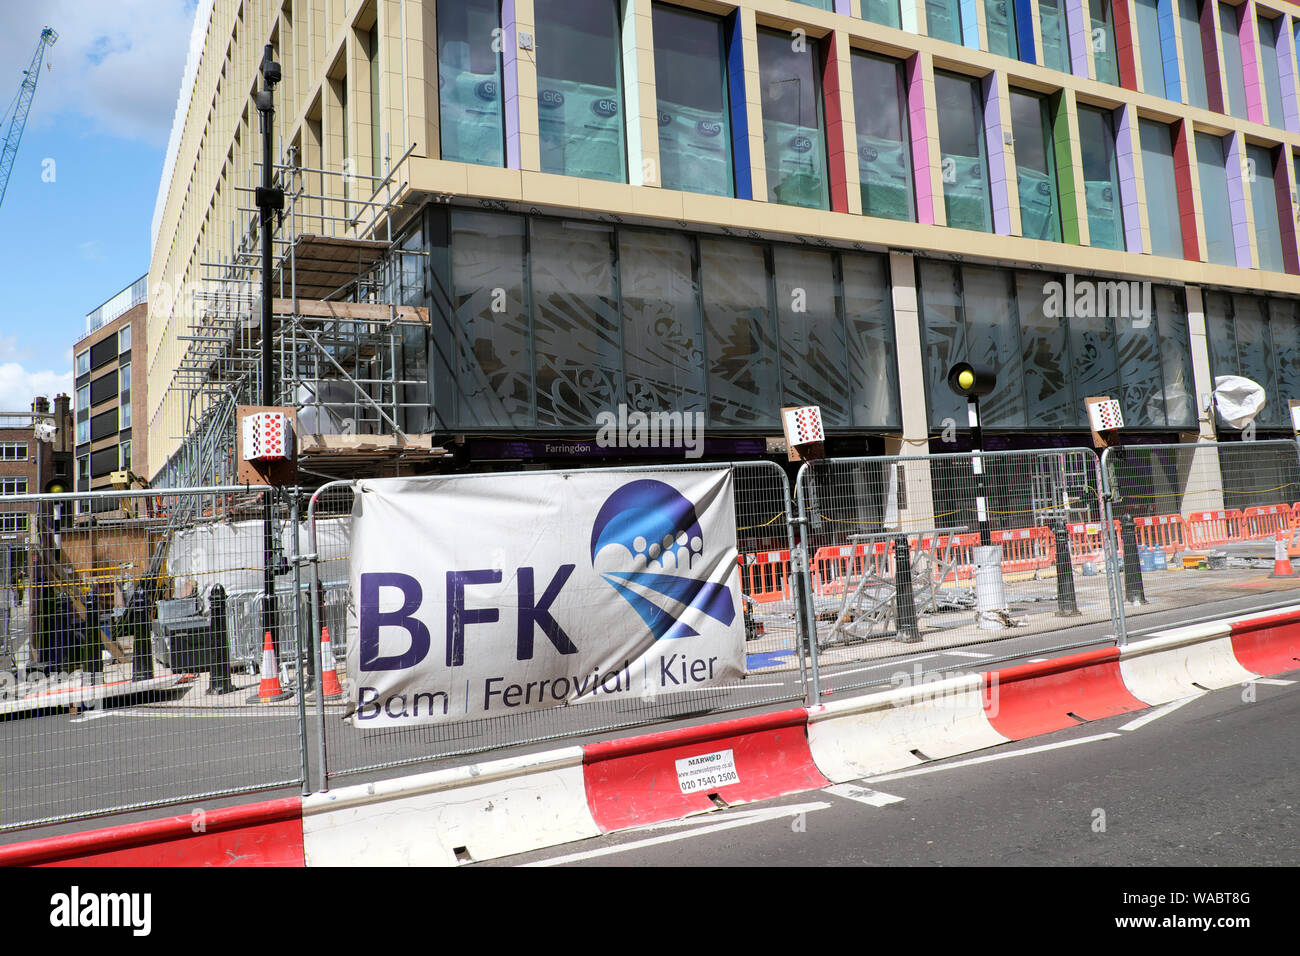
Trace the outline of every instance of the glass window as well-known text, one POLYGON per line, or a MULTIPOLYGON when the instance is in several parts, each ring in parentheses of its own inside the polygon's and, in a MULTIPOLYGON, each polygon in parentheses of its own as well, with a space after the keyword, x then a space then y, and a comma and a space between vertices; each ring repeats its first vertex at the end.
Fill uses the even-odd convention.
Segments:
POLYGON ((1260 270, 1285 272, 1281 238, 1272 151, 1265 147, 1248 144, 1246 148, 1248 162, 1249 182, 1260 270))
POLYGON ((853 425, 887 427, 901 425, 893 327, 892 297, 888 271, 888 260, 883 256, 841 254, 842 283, 849 363, 849 377, 853 390, 853 425))
POLYGON ((947 371, 954 362, 966 360, 965 324, 963 320, 959 268, 956 264, 923 259, 918 261, 918 296, 924 336, 927 389, 931 427, 941 427, 945 419, 965 424, 965 404, 946 384, 947 371))
POLYGON ((1197 419, 1197 413, 1185 301, 1182 290, 1167 286, 1154 286, 1153 295, 1157 328, 1161 345, 1160 350, 1164 388, 1165 423, 1169 427, 1193 427, 1197 419))
POLYGON ((871 22, 896 28, 901 28, 899 0, 861 0, 861 14, 863 18, 871 22))
POLYGON ((117 397, 119 391, 118 386, 118 376, 116 370, 107 373, 93 380, 90 384, 90 401, 92 406, 101 404, 117 397))
POLYGON ((1220 21, 1220 44, 1222 48, 1225 73, 1224 82, 1227 92, 1229 113, 1237 118, 1248 119, 1245 93, 1243 63, 1238 28, 1238 9, 1221 1, 1219 5, 1220 21))
POLYGON ((963 42, 961 17, 959 0, 925 0, 927 32, 930 37, 958 44, 963 42))
POLYGON ((132 466, 132 444, 129 440, 121 443, 120 448, 120 456, 121 468, 128 471, 132 466))
POLYGON ((758 38, 763 126, 769 201, 823 209, 829 209, 829 190, 826 159, 826 144, 822 129, 821 95, 818 78, 819 46, 815 40, 806 39, 796 47, 788 33, 759 31, 758 38))
POLYGON ((1143 89, 1146 93, 1162 97, 1166 96, 1157 0, 1136 0, 1137 37, 1142 68, 1143 89))
POLYGON ((1042 61, 1044 66, 1062 72, 1071 72, 1070 55, 1068 44, 1064 6, 1064 0, 1038 0, 1042 45, 1042 61))
POLYGON ((1082 412, 1077 408, 1072 387, 1073 373, 1070 359, 1067 322, 1061 314, 1045 315, 1048 282, 1062 283, 1061 277, 1045 273, 1018 272, 1016 276, 1016 298, 1019 315, 1021 350, 1028 421, 1039 427, 1065 427, 1077 424, 1082 412))
POLYGON ((658 102, 659 147, 662 185, 667 188, 725 196, 735 196, 723 21, 714 17, 656 3, 653 8, 655 68, 658 102))
POLYGON ((84 385, 76 389, 76 408, 79 412, 90 408, 90 385, 84 385))
POLYGON ((128 325, 122 328, 119 333, 119 352, 123 353, 131 351, 131 327, 128 325))
POLYGON ((90 354, 88 350, 76 354, 76 375, 79 376, 86 374, 90 371, 90 354))
POLYGON ((771 322, 767 263, 763 245, 710 238, 699 239, 710 403, 709 420, 713 425, 740 426, 776 421, 778 413, 777 349, 771 322))
MULTIPOLYGON (((1025 427, 1027 423, 1023 393, 1023 369, 1020 362, 1019 317, 1015 296, 1014 273, 1008 270, 965 265, 961 269, 963 315, 967 326, 965 359, 976 364, 984 364, 997 370, 997 383, 993 392, 981 400, 981 420, 990 427, 1025 427)), ((939 387, 946 388, 945 379, 939 379, 939 387)))
POLYGON ((538 424, 554 426, 590 426, 600 411, 614 408, 618 402, 621 360, 612 227, 596 223, 533 219, 530 248, 533 305, 534 357, 538 424))
POLYGON ((1300 394, 1300 315, 1300 303, 1293 299, 1271 298, 1269 302, 1270 332, 1276 354, 1277 380, 1280 401, 1286 402, 1300 394))
POLYGON ((1023 236, 1030 238, 1057 241, 1062 239, 1058 188, 1051 144, 1048 105, 1044 98, 1011 89, 1010 100, 1014 147, 1023 236))
POLYGON ((1256 420, 1257 425, 1280 424, 1286 415, 1278 401, 1274 365, 1274 350, 1270 333, 1267 307, 1264 299, 1255 296, 1233 295, 1233 328, 1241 374, 1263 387, 1267 397, 1266 405, 1256 420))
POLYGON ((626 154, 622 108, 622 71, 618 0, 535 0, 539 122, 542 171, 626 183, 626 154))
POLYGON ((1089 7, 1092 25, 1091 38, 1096 80, 1118 86, 1119 81, 1115 45, 1114 29, 1112 19, 1111 0, 1090 0, 1089 7))
POLYGON ((129 394, 131 387, 131 363, 126 363, 119 367, 119 389, 120 393, 129 394))
POLYGON ((1178 0, 1179 29, 1182 41, 1186 91, 1189 104, 1204 109, 1209 105, 1206 79, 1205 52, 1203 47, 1200 20, 1200 0, 1178 0))
POLYGON ((1155 320, 1153 296, 1148 293, 1150 283, 1131 283, 1132 292, 1141 291, 1137 302, 1130 298, 1129 313, 1112 315, 1121 385, 1119 395, 1126 425, 1162 427, 1166 424, 1161 366, 1159 329, 1155 320))
POLYGON ((90 423, 91 427, 90 435, 91 441, 97 441, 115 434, 119 429, 119 422, 118 409, 110 409, 91 418, 90 423))
POLYGON ((1014 0, 984 0, 987 38, 990 52, 1012 58, 1018 58, 1017 39, 1014 0))
POLYGON ((1126 248, 1116 153, 1113 119, 1109 113, 1080 106, 1078 110, 1079 133, 1091 245, 1121 251, 1126 248))
POLYGON ((941 156, 941 169, 948 226, 988 232, 992 232, 991 200, 986 158, 980 80, 936 71, 935 81, 941 156))
POLYGON ((534 424, 529 310, 525 290, 525 220, 518 216, 454 210, 451 216, 453 297, 456 319, 456 368, 458 405, 457 418, 462 426, 521 426, 534 424))
POLYGON ((819 9, 825 11, 832 12, 834 8, 833 6, 834 0, 792 0, 794 2, 819 9))
POLYGON ((1172 130, 1164 125, 1142 120, 1139 124, 1145 186, 1145 196, 1153 254, 1176 258, 1183 258, 1183 241, 1173 154, 1172 130))
POLYGON ((643 412, 666 411, 701 412, 705 410, 704 352, 698 305, 698 286, 692 271, 692 240, 679 233, 622 229, 619 236, 619 267, 628 405, 643 412))
POLYGON ((123 430, 132 427, 132 406, 129 400, 120 405, 121 419, 119 428, 123 430))
POLYGON ((497 52, 500 23, 499 0, 437 0, 437 28, 441 155, 444 160, 499 166, 504 166, 503 93, 501 55, 497 52))
POLYGON ((90 420, 88 418, 77 422, 77 444, 83 444, 90 441, 90 420))
POLYGON ((1282 20, 1258 16, 1257 20, 1260 45, 1260 57, 1265 89, 1268 124, 1274 127, 1285 128, 1282 99, 1282 91, 1277 48, 1282 20))
POLYGON ((911 156, 902 63, 854 50, 852 57, 854 103, 857 120, 858 154, 861 198, 864 215, 910 221, 915 219, 911 156))
POLYGON ((1206 243, 1207 262, 1223 265, 1236 265, 1236 259, 1234 239, 1230 211, 1224 144, 1220 137, 1205 133, 1196 133, 1197 160, 1206 243))
POLYGON ((1106 315, 1081 316, 1077 314, 1069 319, 1073 372, 1076 395, 1082 398, 1104 395, 1117 395, 1120 387, 1116 358, 1115 342, 1110 317, 1106 315))
POLYGON ((838 313, 833 260, 829 252, 777 244, 773 255, 782 361, 784 405, 819 405, 826 425, 836 426, 849 425, 849 391, 845 329, 838 313))
MULTIPOLYGON (((78 477, 79 481, 88 481, 90 477, 90 460, 89 456, 83 456, 78 458, 78 477)), ((84 490, 79 484, 78 490, 84 490)))

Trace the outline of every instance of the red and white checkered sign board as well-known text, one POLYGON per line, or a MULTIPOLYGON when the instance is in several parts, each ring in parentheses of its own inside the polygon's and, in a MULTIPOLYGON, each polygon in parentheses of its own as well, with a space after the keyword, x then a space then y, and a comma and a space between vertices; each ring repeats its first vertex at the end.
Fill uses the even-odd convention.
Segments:
POLYGON ((785 410, 784 426, 788 441, 796 445, 800 445, 825 441, 820 409, 817 405, 785 410))
POLYGON ((1091 427, 1095 431, 1113 431, 1124 427, 1121 408, 1119 401, 1111 399, 1090 403, 1088 407, 1091 427))
POLYGON ((249 415, 243 419, 243 458, 249 461, 265 461, 288 460, 292 458, 293 434, 289 415, 279 412, 262 412, 249 415))

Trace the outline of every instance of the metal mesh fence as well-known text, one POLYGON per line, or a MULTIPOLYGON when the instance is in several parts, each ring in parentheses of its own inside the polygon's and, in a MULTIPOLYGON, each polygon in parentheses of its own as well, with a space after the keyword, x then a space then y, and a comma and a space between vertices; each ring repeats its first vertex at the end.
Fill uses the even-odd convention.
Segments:
POLYGON ((997 640, 1109 619, 1114 604, 1108 575, 1097 457, 1086 448, 1047 451, 823 460, 803 465, 796 480, 800 527, 808 562, 806 607, 816 642, 820 693, 864 686, 889 676, 890 658, 997 640))
POLYGON ((314 555, 327 606, 337 608, 337 625, 330 625, 330 637, 345 692, 343 701, 313 703, 323 714, 324 738, 314 742, 312 754, 323 753, 327 779, 415 764, 460 755, 800 699, 806 695, 802 656, 796 653, 798 596, 791 570, 788 479, 781 467, 765 462, 724 464, 611 469, 630 474, 671 470, 731 468, 733 475, 740 580, 745 606, 747 672, 743 680, 645 697, 623 697, 492 718, 401 728, 358 729, 345 719, 354 684, 344 670, 348 592, 348 543, 345 535, 327 541, 319 532, 331 522, 345 522, 352 511, 352 486, 340 483, 324 486, 313 498, 311 512, 318 534, 314 555))
POLYGON ((1138 446, 1107 449, 1102 456, 1103 476, 1112 498, 1112 521, 1122 554, 1134 558, 1123 562, 1123 586, 1129 618, 1136 613, 1200 605, 1211 601, 1296 588, 1297 578, 1272 575, 1279 560, 1300 557, 1300 465, 1296 443, 1289 441, 1244 442, 1138 446))
MULTIPOLYGON (((258 700, 264 634, 263 547, 264 490, 227 488, 188 491, 30 496, 3 499, 0 509, 28 514, 27 528, 6 542, 0 624, 0 830, 303 782, 302 715, 292 696, 273 702, 258 700)), ((297 641, 293 573, 288 563, 293 529, 289 506, 278 502, 272 510, 277 572, 272 632, 283 687, 294 684, 297 641)))

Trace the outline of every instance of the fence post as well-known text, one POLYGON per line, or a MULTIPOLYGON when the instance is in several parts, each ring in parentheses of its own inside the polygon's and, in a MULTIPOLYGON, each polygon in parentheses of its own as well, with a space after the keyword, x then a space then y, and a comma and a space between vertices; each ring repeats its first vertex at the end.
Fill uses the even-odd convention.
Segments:
POLYGON ((799 553, 796 547, 794 533, 795 524, 793 502, 788 474, 777 464, 773 462, 771 466, 779 476, 783 498, 782 505, 787 535, 787 545, 790 556, 790 573, 792 581, 795 613, 795 649, 800 665, 800 679, 804 689, 805 702, 809 702, 809 685, 808 670, 805 664, 802 645, 806 640, 806 622, 804 618, 804 608, 800 590, 805 585, 799 570, 799 553))
POLYGON ((324 695, 320 680, 323 676, 323 664, 319 640, 314 637, 320 633, 319 613, 322 609, 318 608, 316 597, 320 591, 319 554, 315 523, 317 503, 322 492, 328 488, 345 484, 341 482, 332 482, 322 486, 313 494, 308 507, 307 525, 309 553, 304 557, 311 565, 311 598, 309 602, 309 619, 312 638, 311 642, 315 671, 319 675, 316 694, 318 785, 318 792, 328 791, 327 752, 324 701, 324 695))
POLYGON ((1112 616, 1116 626, 1116 640, 1118 646, 1125 646, 1127 642, 1125 611, 1119 579, 1119 564, 1118 545, 1115 538, 1112 507, 1113 485, 1111 474, 1111 460, 1113 449, 1107 446, 1103 451, 1098 464, 1099 504, 1101 509, 1103 554, 1106 570, 1108 596, 1111 606, 1112 616))
POLYGON ((798 517, 791 520, 799 525, 799 555, 800 567, 798 575, 802 583, 804 613, 802 619, 802 627, 797 627, 803 646, 801 653, 806 649, 810 659, 811 683, 808 699, 810 705, 820 701, 820 678, 818 658, 819 654, 817 624, 811 574, 811 559, 808 540, 810 524, 807 513, 806 500, 807 479, 811 474, 811 462, 806 462, 797 473, 795 486, 798 505, 798 517))
POLYGON ((291 492, 291 505, 290 518, 293 531, 293 572, 294 586, 293 599, 288 602, 293 614, 293 626, 296 674, 299 689, 296 708, 298 721, 303 797, 310 794, 308 749, 305 696, 308 688, 308 675, 304 674, 304 653, 302 629, 301 597, 302 593, 300 531, 299 527, 300 511, 299 497, 301 489, 295 485, 291 492))

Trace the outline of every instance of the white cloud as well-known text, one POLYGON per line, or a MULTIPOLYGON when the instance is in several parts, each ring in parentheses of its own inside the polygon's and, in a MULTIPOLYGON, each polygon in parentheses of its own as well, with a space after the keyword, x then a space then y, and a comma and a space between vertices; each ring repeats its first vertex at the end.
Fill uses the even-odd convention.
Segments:
POLYGON ((0 363, 0 412, 29 411, 33 400, 37 396, 53 397, 60 393, 73 394, 74 377, 70 369, 64 372, 46 371, 29 371, 16 362, 0 363))
POLYGON ((31 121, 38 124, 60 114, 75 113, 90 119, 98 131, 163 146, 167 141, 194 17, 194 0, 52 0, 39 4, 5 3, 0 15, 0 63, 6 64, 7 72, 0 76, 0 92, 17 86, 46 24, 59 32, 59 41, 49 49, 33 103, 31 121))

